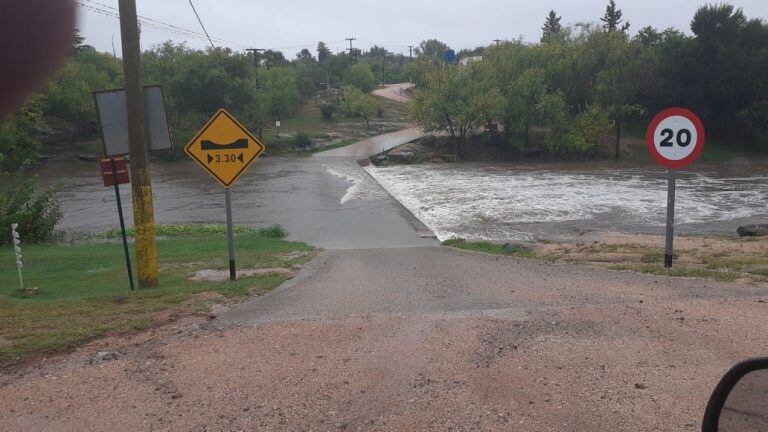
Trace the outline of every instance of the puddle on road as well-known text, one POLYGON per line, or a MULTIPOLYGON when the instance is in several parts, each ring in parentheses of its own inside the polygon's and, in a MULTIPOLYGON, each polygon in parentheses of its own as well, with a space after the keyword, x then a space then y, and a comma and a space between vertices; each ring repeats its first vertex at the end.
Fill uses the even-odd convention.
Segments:
MULTIPOLYGON (((393 195, 436 233, 440 240, 456 237, 493 240, 531 240, 550 227, 566 226, 571 229, 655 232, 665 224, 666 202, 666 172, 655 168, 617 168, 608 164, 591 164, 587 167, 574 168, 569 164, 529 167, 495 164, 429 165, 369 167, 368 171, 393 195)), ((768 164, 761 162, 702 167, 695 172, 680 172, 678 182, 677 221, 688 233, 707 232, 735 233, 736 224, 748 221, 765 221, 768 215, 768 164)))

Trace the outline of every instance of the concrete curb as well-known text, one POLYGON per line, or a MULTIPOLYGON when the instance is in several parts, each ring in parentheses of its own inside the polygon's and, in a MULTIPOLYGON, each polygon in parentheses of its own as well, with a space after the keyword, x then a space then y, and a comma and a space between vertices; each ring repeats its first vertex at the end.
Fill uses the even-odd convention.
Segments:
POLYGON ((371 165, 370 160, 366 158, 364 159, 360 159, 356 161, 363 171, 387 193, 398 205, 405 213, 407 215, 407 219, 419 236, 421 238, 433 239, 437 240, 437 237, 431 229, 424 223, 409 209, 401 202, 382 184, 369 172, 365 168, 371 165))

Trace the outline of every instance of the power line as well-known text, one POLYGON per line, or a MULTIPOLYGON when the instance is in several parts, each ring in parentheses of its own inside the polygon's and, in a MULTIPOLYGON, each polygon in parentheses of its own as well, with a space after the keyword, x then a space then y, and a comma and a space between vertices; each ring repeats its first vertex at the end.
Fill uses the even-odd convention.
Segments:
MULTIPOLYGON (((138 17, 140 24, 144 27, 151 28, 187 38, 210 42, 212 40, 223 45, 246 47, 249 45, 211 36, 210 38, 206 35, 193 30, 167 23, 151 18, 140 16, 138 17)), ((87 9, 93 12, 114 18, 119 19, 119 12, 115 7, 93 0, 76 0, 75 2, 79 7, 87 9)))
MULTIPOLYGON (((194 32, 186 30, 176 30, 172 28, 168 28, 161 25, 155 24, 153 22, 140 18, 139 22, 145 27, 161 30, 169 33, 184 37, 205 40, 203 35, 194 33, 194 32)), ((82 3, 80 1, 76 1, 77 6, 87 9, 93 12, 114 18, 119 19, 119 13, 115 10, 104 9, 99 7, 82 3)))
MULTIPOLYGON (((210 35, 207 31, 203 33, 155 19, 143 16, 138 16, 139 23, 144 27, 161 31, 178 36, 208 42, 212 45, 216 43, 242 49, 247 49, 251 45, 236 42, 210 35)), ((119 11, 115 7, 96 0, 74 0, 77 6, 95 13, 114 18, 119 20, 119 11)), ((307 43, 307 44, 277 47, 271 47, 266 49, 277 51, 313 47, 317 46, 317 42, 307 43)), ((325 42, 329 48, 334 45, 345 43, 348 39, 344 40, 337 40, 325 42)), ((406 45, 382 45, 382 47, 409 47, 406 45)), ((201 25, 205 31, 205 27, 201 25)), ((194 11, 194 5, 192 5, 194 11)), ((355 40, 355 38, 349 38, 355 40)))
POLYGON ((212 48, 216 48, 208 33, 194 5, 192 0, 189 0, 189 3, 202 29, 211 45, 212 48))

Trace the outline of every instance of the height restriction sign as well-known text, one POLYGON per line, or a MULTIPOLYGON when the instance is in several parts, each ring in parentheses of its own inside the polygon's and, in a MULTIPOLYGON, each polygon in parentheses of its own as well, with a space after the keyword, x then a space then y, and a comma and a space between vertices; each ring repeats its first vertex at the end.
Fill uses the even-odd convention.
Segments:
POLYGON ((225 109, 220 109, 185 148, 185 153, 198 163, 226 188, 231 187, 246 170, 265 150, 265 146, 231 115, 225 109))

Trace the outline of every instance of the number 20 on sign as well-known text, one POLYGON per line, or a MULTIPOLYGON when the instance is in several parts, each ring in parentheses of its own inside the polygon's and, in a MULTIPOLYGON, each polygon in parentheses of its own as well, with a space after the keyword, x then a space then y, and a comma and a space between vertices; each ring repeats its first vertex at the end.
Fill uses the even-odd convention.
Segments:
POLYGON ((705 140, 705 130, 702 122, 696 114, 684 108, 671 108, 660 112, 651 122, 646 133, 646 144, 649 152, 655 161, 668 168, 668 190, 665 251, 665 267, 671 268, 673 260, 674 220, 676 183, 676 170, 687 166, 697 160, 703 151, 705 140))

